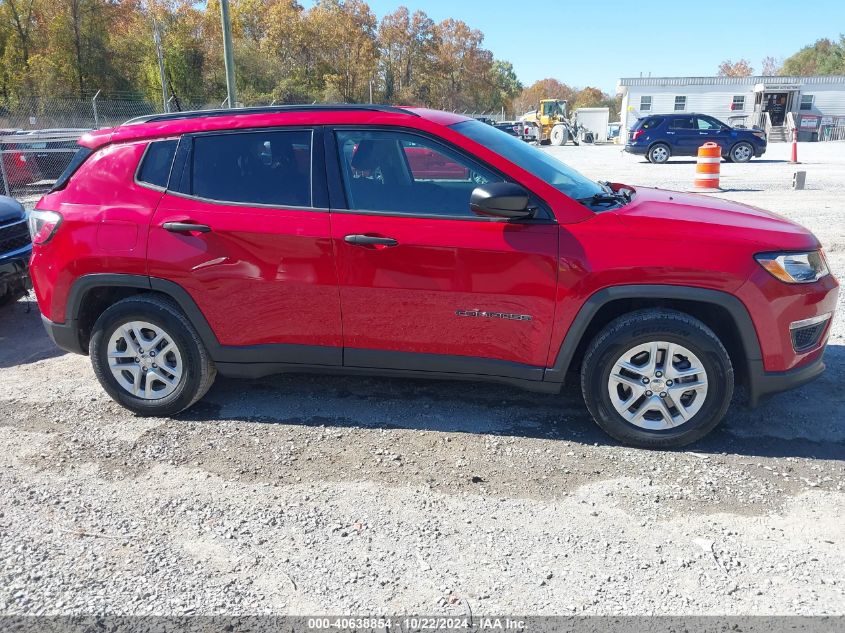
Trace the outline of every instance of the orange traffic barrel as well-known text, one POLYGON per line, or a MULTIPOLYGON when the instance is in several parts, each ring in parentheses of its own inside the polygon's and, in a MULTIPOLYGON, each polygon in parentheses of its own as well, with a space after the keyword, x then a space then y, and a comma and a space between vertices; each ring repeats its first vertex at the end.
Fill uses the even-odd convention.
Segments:
POLYGON ((721 149, 719 145, 713 142, 709 142, 699 147, 698 152, 696 170, 696 176, 694 182, 694 190, 704 192, 713 192, 720 191, 720 179, 721 149))

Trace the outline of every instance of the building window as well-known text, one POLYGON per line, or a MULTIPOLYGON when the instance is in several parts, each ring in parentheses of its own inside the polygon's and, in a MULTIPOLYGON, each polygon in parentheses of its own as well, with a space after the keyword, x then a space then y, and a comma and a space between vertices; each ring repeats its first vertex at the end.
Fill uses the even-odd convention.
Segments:
POLYGON ((813 109, 813 105, 814 95, 801 95, 800 105, 799 109, 803 111, 809 111, 813 109))
POLYGON ((686 108, 686 96, 676 96, 674 103, 674 111, 684 111, 686 108))
POLYGON ((640 105, 640 111, 651 111, 652 107, 652 96, 641 96, 640 105))
POLYGON ((745 96, 738 95, 740 96, 733 96, 731 107, 731 111, 743 111, 745 104, 745 96))

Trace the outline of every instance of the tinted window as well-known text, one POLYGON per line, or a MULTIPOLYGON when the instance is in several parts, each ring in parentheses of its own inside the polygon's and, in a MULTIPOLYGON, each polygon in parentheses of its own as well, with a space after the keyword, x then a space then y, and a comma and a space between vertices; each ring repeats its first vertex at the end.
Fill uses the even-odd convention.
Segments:
MULTIPOLYGON (((470 194, 476 186, 493 181, 501 181, 500 177, 461 154, 423 137, 397 131, 337 131, 337 140, 349 209, 457 216, 474 216, 469 207, 470 194)), ((473 121, 498 137, 513 138, 498 131, 491 126, 473 121)))
POLYGON ((63 172, 56 181, 51 191, 57 191, 63 189, 67 184, 72 176, 77 170, 93 152, 92 150, 86 147, 80 147, 76 152, 63 172))
POLYGON ((312 135, 311 130, 259 131, 198 136, 194 138, 190 193, 201 198, 226 202, 261 204, 280 206, 311 206, 311 157, 312 135))
POLYGON ((139 181, 166 188, 168 183, 171 167, 178 142, 177 140, 165 140, 150 143, 145 153, 138 175, 139 181))
POLYGON ((692 117, 688 117, 675 117, 671 119, 671 129, 694 129, 695 127, 692 117))
POLYGON ((658 127, 662 123, 664 119, 660 117, 653 117, 644 119, 643 119, 640 127, 643 129, 652 129, 658 127))

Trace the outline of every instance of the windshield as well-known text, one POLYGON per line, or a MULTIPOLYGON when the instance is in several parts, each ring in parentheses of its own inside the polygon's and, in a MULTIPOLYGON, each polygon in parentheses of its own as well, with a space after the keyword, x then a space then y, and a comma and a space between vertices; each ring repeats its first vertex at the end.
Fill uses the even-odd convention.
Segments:
POLYGON ((581 200, 605 193, 605 189, 596 182, 590 180, 547 153, 519 139, 493 127, 474 120, 467 120, 450 126, 459 133, 481 144, 551 185, 573 199, 581 200))

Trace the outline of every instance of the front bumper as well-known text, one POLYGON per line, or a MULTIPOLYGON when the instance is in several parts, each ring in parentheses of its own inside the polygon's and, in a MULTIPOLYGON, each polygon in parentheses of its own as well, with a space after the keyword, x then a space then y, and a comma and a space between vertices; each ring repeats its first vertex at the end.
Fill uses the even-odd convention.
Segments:
POLYGON ((31 253, 31 247, 28 247, 0 257, 0 297, 6 296, 7 292, 12 292, 28 290, 31 286, 28 270, 28 263, 31 253))
POLYGON ((762 360, 749 360, 748 374, 749 406, 753 408, 758 406, 766 397, 776 393, 796 388, 815 380, 824 372, 823 348, 817 359, 803 366, 782 372, 768 372, 764 370, 762 360))

